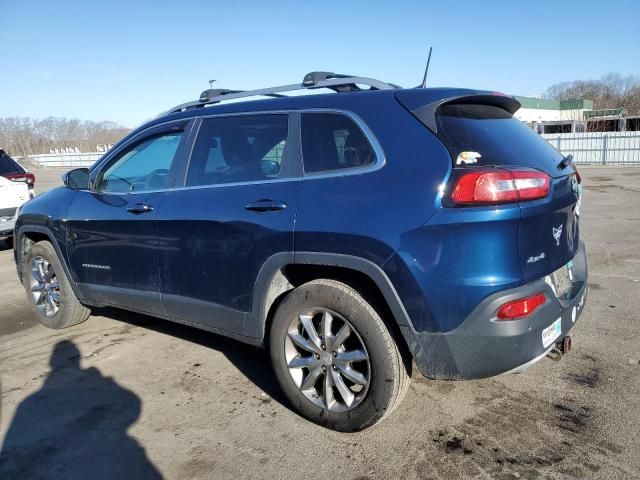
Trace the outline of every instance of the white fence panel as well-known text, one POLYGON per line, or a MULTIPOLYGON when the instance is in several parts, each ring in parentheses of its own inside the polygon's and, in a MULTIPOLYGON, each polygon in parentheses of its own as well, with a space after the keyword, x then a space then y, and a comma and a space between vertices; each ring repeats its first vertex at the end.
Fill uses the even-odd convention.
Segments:
POLYGON ((572 154, 577 164, 602 164, 623 165, 640 164, 640 132, 605 132, 550 134, 540 135, 564 155, 572 154))

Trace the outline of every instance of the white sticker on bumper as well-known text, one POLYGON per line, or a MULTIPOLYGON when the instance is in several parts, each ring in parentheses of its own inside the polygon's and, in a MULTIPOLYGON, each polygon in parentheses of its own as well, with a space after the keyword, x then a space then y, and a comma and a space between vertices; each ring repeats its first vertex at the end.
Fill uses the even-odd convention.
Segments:
POLYGON ((552 324, 546 328, 542 332, 542 339, 543 347, 546 348, 550 346, 557 338, 559 338, 562 332, 561 322, 561 318, 559 318, 552 324))

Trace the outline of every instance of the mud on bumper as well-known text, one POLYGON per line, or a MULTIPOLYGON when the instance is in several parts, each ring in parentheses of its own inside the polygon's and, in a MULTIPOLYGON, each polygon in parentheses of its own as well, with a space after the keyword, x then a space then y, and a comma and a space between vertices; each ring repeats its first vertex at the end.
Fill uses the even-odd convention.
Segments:
POLYGON ((587 280, 588 276, 585 247, 582 241, 573 261, 573 278, 569 292, 559 299, 544 278, 514 289, 499 292, 485 299, 458 328, 446 333, 428 333, 408 331, 408 327, 402 327, 418 368, 424 376, 436 379, 468 379, 489 377, 515 369, 544 354, 550 348, 542 343, 542 331, 557 320, 561 319, 561 333, 556 342, 566 336, 576 323, 584 308, 587 297, 587 280), (496 320, 495 315, 499 307, 507 302, 539 293, 545 293, 546 303, 529 316, 518 320, 504 321, 496 320))

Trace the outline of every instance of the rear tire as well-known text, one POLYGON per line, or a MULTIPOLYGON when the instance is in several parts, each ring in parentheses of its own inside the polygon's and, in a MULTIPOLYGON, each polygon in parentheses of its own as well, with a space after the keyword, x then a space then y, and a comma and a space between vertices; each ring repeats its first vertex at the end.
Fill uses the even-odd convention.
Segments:
POLYGON ((83 322, 90 316, 90 310, 79 302, 71 286, 60 261, 50 241, 41 241, 34 244, 23 258, 21 267, 23 282, 27 295, 28 302, 41 324, 49 328, 56 329, 66 328, 83 322))
POLYGON ((281 387, 295 408, 305 417, 313 422, 334 430, 348 432, 361 430, 376 424, 391 413, 404 397, 409 385, 409 376, 398 347, 381 318, 368 302, 354 289, 338 281, 322 279, 303 284, 289 293, 278 307, 273 320, 269 342, 271 360, 281 387))

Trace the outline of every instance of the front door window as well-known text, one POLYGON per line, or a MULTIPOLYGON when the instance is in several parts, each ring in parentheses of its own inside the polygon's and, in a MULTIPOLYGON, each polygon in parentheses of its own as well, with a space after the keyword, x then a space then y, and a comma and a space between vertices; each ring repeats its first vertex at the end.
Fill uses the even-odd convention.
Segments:
POLYGON ((99 178, 95 190, 111 193, 144 192, 168 188, 169 173, 183 136, 181 132, 173 132, 159 135, 146 139, 121 153, 104 171, 99 178))

